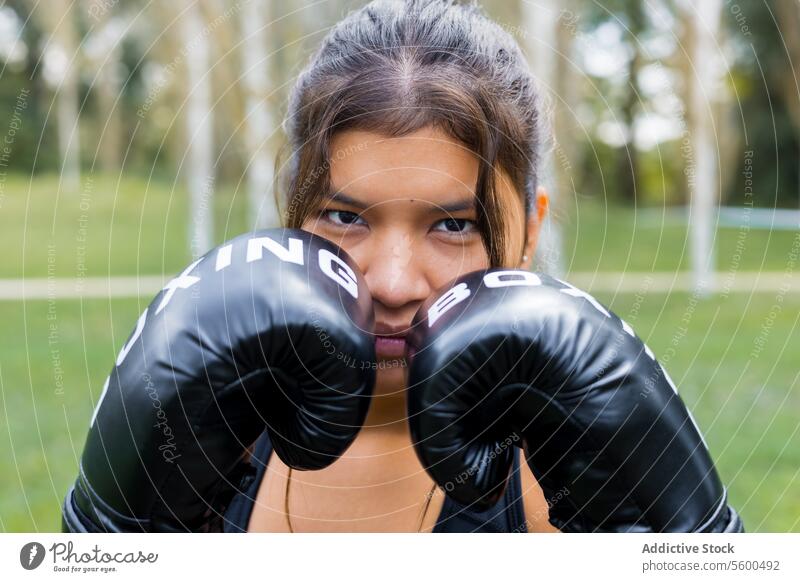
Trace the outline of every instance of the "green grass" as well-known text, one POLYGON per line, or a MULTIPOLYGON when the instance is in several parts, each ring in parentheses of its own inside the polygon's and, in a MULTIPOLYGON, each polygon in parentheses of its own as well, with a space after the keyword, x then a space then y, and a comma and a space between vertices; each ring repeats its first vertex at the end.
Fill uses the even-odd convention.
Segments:
POLYGON ((627 295, 614 296, 597 292, 596 297, 629 322, 651 348, 670 374, 704 434, 723 480, 729 488, 731 502, 741 513, 748 531, 777 532, 800 531, 800 369, 797 365, 800 340, 800 296, 787 294, 779 301, 776 294, 735 294, 702 300, 686 293, 627 295), (781 312, 771 325, 770 313, 777 302, 781 312), (769 330, 764 336, 762 326, 769 330))
POLYGON ((59 505, 68 486, 76 476, 77 459, 82 448, 94 402, 98 398, 117 351, 127 338, 145 304, 134 300, 61 301, 0 302, 0 320, 3 324, 0 340, 0 390, 2 394, 2 409, 0 437, 0 526, 3 531, 60 531, 59 505))
MULTIPOLYGON (((189 261, 187 223, 187 195, 181 184, 128 177, 121 181, 111 176, 84 176, 82 188, 77 192, 59 191, 58 176, 44 176, 31 180, 27 177, 10 175, 5 182, 0 207, 0 244, 5 251, 0 267, 0 278, 37 277, 66 277, 171 273, 181 270, 189 261)), ((246 201, 243 193, 223 187, 214 197, 215 239, 220 242, 246 230, 246 201)))
MULTIPOLYGON (((684 271, 690 268, 690 251, 687 227, 668 217, 661 218, 659 209, 638 209, 609 205, 589 199, 569 205, 555 216, 564 231, 563 261, 568 271, 684 271)), ((730 270, 747 271, 783 270, 786 265, 786 256, 791 248, 796 231, 772 231, 753 228, 744 232, 738 228, 726 227, 718 229, 715 237, 716 247, 716 270, 726 272, 730 270)))

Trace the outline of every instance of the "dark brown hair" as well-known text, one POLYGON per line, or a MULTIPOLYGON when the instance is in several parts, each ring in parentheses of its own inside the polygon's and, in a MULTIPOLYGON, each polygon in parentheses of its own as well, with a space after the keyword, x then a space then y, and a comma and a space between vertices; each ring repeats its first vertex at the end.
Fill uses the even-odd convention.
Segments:
POLYGON ((285 226, 298 229, 317 207, 329 188, 330 140, 335 132, 356 128, 398 137, 428 126, 437 127, 472 150, 480 161, 476 192, 479 228, 492 266, 503 265, 507 258, 505 217, 495 191, 495 170, 501 167, 524 200, 526 216, 531 213, 536 190, 540 131, 538 97, 527 62, 513 36, 488 18, 475 3, 460 3, 455 0, 375 0, 341 19, 327 34, 317 52, 299 76, 289 98, 288 113, 284 123, 290 154, 283 181, 286 193, 285 226))

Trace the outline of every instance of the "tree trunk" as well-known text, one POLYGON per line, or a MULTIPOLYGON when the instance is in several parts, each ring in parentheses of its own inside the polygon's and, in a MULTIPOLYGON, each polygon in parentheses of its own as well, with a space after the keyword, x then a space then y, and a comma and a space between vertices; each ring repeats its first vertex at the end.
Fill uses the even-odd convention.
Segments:
POLYGON ((246 100, 245 137, 247 156, 246 170, 249 208, 253 223, 249 226, 257 228, 278 226, 280 221, 273 194, 273 164, 274 152, 270 146, 270 138, 275 128, 275 123, 267 97, 269 89, 267 56, 268 54, 265 30, 269 25, 268 4, 265 0, 252 0, 243 6, 241 12, 243 67, 242 76, 246 100))
POLYGON ((208 38, 204 30, 204 20, 199 4, 193 4, 181 20, 181 26, 188 77, 188 91, 186 107, 186 117, 187 145, 185 170, 188 180, 190 209, 189 242, 192 257, 197 258, 209 250, 213 245, 213 198, 215 174, 213 147, 213 111, 211 107, 211 97, 208 38))
POLYGON ((44 23, 52 38, 49 50, 63 51, 64 65, 56 90, 56 119, 61 168, 61 183, 63 187, 77 193, 80 184, 79 85, 79 68, 80 58, 76 41, 77 33, 74 19, 75 15, 67 0, 59 0, 47 5, 40 5, 37 11, 40 21, 44 23))
POLYGON ((97 151, 98 165, 101 170, 111 173, 119 171, 120 167, 122 146, 122 125, 120 119, 120 112, 122 105, 120 98, 121 89, 118 81, 117 68, 119 64, 123 27, 115 23, 109 18, 111 11, 107 10, 98 16, 97 34, 105 34, 108 47, 107 53, 102 57, 96 77, 94 88, 96 92, 98 107, 97 118, 99 122, 99 141, 97 145, 97 151))
POLYGON ((694 152, 694 171, 689 171, 690 210, 689 219, 691 264, 695 288, 700 295, 707 295, 712 291, 714 283, 715 255, 713 243, 716 224, 719 184, 718 180, 719 168, 715 144, 713 112, 715 108, 712 99, 715 76, 713 55, 717 49, 717 36, 722 0, 706 0, 693 7, 685 7, 690 13, 689 21, 695 41, 691 58, 694 64, 695 73, 686 80, 690 86, 690 107, 689 124, 694 152))
MULTIPOLYGON (((523 27, 529 34, 524 35, 524 42, 533 73, 538 81, 537 88, 545 99, 545 103, 556 103, 550 88, 558 87, 561 83, 559 78, 564 66, 559 66, 557 52, 559 20, 561 3, 551 0, 544 0, 535 5, 526 1, 522 1, 521 10, 523 27)), ((553 219, 553 212, 560 208, 560 191, 563 185, 558 183, 552 147, 545 147, 541 153, 539 176, 539 184, 547 189, 551 204, 551 210, 541 227, 536 254, 536 269, 558 277, 565 275, 565 268, 563 262, 561 226, 553 219)), ((544 129, 553 131, 552 141, 558 145, 558 127, 545 125, 544 129)), ((545 105, 541 112, 544 116, 549 108, 545 105)), ((551 139, 547 135, 544 142, 549 146, 551 139)))
POLYGON ((642 64, 642 56, 638 44, 645 27, 644 5, 639 2, 631 2, 627 7, 629 43, 634 53, 628 65, 628 81, 627 92, 620 111, 620 115, 626 135, 626 144, 619 149, 617 157, 617 183, 620 197, 625 204, 636 205, 639 181, 638 159, 635 138, 637 107, 640 99, 638 88, 638 77, 642 64))

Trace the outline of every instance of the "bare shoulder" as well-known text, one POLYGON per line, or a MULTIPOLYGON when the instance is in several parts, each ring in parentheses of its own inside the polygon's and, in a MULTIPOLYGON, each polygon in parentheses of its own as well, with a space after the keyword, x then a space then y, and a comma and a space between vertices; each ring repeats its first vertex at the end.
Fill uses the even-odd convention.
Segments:
POLYGON ((280 532, 285 533, 290 531, 288 525, 285 512, 285 497, 286 485, 289 474, 288 468, 276 454, 272 454, 268 461, 266 470, 258 488, 247 528, 248 532, 280 532))
POLYGON ((520 467, 522 494, 527 530, 532 533, 549 533, 558 532, 560 531, 548 522, 549 514, 547 503, 542 490, 529 467, 525 461, 521 458, 520 467))

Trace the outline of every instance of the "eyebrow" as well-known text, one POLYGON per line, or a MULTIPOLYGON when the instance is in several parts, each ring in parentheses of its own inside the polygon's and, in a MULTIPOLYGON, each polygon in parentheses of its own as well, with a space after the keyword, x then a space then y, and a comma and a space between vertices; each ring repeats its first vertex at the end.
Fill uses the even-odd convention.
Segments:
MULTIPOLYGON (((472 210, 476 207, 474 197, 472 197, 445 204, 439 205, 433 210, 437 212, 452 213, 468 210, 472 210)), ((370 206, 340 191, 335 191, 326 198, 333 201, 352 206, 365 211, 370 206)))

